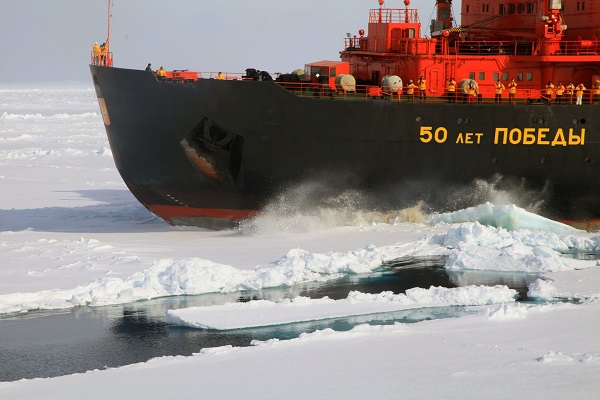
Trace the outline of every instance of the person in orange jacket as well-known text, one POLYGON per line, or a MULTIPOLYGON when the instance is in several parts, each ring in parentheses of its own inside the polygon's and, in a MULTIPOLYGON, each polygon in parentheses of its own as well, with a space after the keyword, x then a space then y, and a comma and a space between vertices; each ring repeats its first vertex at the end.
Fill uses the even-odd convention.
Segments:
POLYGON ((161 77, 159 78, 164 78, 166 77, 166 73, 163 67, 161 66, 156 72, 156 76, 161 77))
POLYGON ((508 85, 509 91, 509 100, 511 104, 515 104, 515 100, 517 84, 512 78, 508 85))
POLYGON ((425 101, 426 95, 426 81, 423 76, 420 76, 419 80, 417 82, 418 87, 419 91, 419 96, 421 101, 425 101))
POLYGON ((548 83, 545 87, 544 91, 545 95, 544 94, 543 98, 546 103, 547 104, 551 104, 551 100, 552 94, 554 90, 554 83, 553 85, 552 81, 548 81, 548 83))
POLYGON ((100 57, 101 52, 100 45, 99 47, 98 42, 95 42, 92 48, 93 56, 93 64, 98 66, 100 57))
POLYGON ((584 92, 586 89, 582 82, 576 88, 576 105, 582 105, 582 101, 584 92))
POLYGON ((495 102, 496 104, 500 104, 503 90, 505 90, 505 86, 503 84, 499 78, 495 84, 495 102))
POLYGON ((564 85, 559 81, 555 89, 556 103, 557 104, 562 104, 562 96, 566 89, 564 85))
POLYGON ((410 102, 414 102, 414 92, 417 87, 413 82, 413 80, 411 79, 408 84, 406 94, 408 95, 409 101, 410 102))

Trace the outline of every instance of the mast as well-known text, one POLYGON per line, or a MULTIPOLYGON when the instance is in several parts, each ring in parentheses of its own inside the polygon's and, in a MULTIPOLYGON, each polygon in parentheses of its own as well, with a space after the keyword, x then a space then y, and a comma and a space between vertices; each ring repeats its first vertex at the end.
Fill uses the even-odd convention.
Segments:
POLYGON ((111 1, 113 0, 108 0, 108 14, 107 19, 108 23, 107 32, 107 39, 106 43, 107 47, 107 53, 110 53, 110 25, 111 11, 110 13, 111 7, 111 1))

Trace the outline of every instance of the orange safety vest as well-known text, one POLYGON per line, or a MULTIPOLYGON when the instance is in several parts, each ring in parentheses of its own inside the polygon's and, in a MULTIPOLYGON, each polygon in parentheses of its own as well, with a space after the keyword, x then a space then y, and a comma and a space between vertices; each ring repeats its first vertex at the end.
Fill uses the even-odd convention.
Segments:
POLYGON ((495 85, 495 93, 498 94, 502 94, 502 92, 505 88, 505 87, 501 82, 497 82, 495 85))
POLYGON ((515 82, 511 81, 508 85, 509 89, 509 93, 512 94, 516 94, 516 90, 517 84, 515 82))
POLYGON ((583 96, 584 90, 586 90, 585 86, 582 84, 581 84, 577 86, 576 96, 583 96))
POLYGON ((572 83, 569 83, 566 87, 566 93, 570 95, 572 95, 574 91, 575 87, 572 83))
POLYGON ((410 83, 407 88, 407 94, 414 94, 414 89, 418 86, 414 85, 414 83, 410 83))
POLYGON ((455 92, 456 82, 454 80, 450 80, 448 83, 448 88, 447 86, 448 92, 455 92))
POLYGON ((419 82, 419 86, 418 84, 419 90, 426 90, 426 81, 425 79, 421 79, 417 82, 419 82))
POLYGON ((559 84, 556 88, 555 93, 560 96, 564 93, 565 89, 565 86, 561 84, 559 84))
POLYGON ((468 89, 467 91, 469 96, 475 95, 475 86, 471 84, 468 85, 468 89))
POLYGON ((547 86, 546 84, 546 95, 551 95, 553 91, 554 87, 555 86, 551 83, 550 82, 547 86))

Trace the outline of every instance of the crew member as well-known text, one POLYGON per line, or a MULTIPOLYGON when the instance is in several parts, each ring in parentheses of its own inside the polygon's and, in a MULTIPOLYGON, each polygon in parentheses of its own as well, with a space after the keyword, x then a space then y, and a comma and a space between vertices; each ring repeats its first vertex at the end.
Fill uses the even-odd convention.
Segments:
POLYGON ((509 100, 511 104, 515 104, 515 100, 517 84, 512 78, 508 85, 509 91, 509 100))
POLYGON ((569 104, 572 104, 572 98, 574 93, 575 87, 574 85, 570 80, 566 86, 566 90, 565 92, 569 99, 569 104))
POLYGON ((582 82, 576 88, 576 105, 582 105, 582 101, 584 92, 586 89, 582 82))
POLYGON ((414 92, 417 87, 413 82, 412 78, 410 81, 409 79, 409 83, 407 87, 407 91, 406 93, 408 96, 410 102, 414 102, 414 92))
POLYGON ((104 44, 100 45, 100 65, 106 66, 107 65, 106 61, 107 55, 107 51, 108 51, 106 43, 102 43, 104 44))
POLYGON ((476 88, 473 80, 471 80, 468 85, 467 88, 468 102, 471 103, 476 101, 476 88))
POLYGON ((98 44, 98 42, 95 42, 92 49, 93 55, 93 63, 94 65, 98 65, 101 52, 100 47, 98 44))
POLYGON ((545 102, 549 105, 551 104, 551 100, 552 94, 554 90, 554 86, 552 82, 550 81, 548 81, 548 83, 545 87, 545 94, 544 98, 545 102))
POLYGON ((456 84, 455 80, 451 77, 450 78, 447 85, 448 97, 448 102, 455 102, 456 100, 456 84))
POLYGON ((495 84, 495 102, 496 104, 500 104, 503 90, 505 90, 505 86, 503 84, 499 78, 495 84))
POLYGON ((556 104, 562 104, 562 98, 563 94, 565 91, 565 86, 559 81, 556 87, 555 92, 556 100, 556 104))
POLYGON ((152 63, 148 63, 147 67, 144 69, 147 71, 152 71, 151 64, 152 63))
POLYGON ((216 78, 218 80, 223 80, 227 79, 223 76, 222 72, 218 72, 218 74, 216 78))
POLYGON ((421 101, 425 101, 426 97, 426 81, 423 76, 420 76, 420 77, 417 83, 418 85, 419 92, 419 96, 421 101))
POLYGON ((160 78, 166 78, 166 73, 163 67, 161 66, 156 72, 156 76, 158 76, 160 78))
POLYGON ((597 78, 592 86, 593 102, 593 104, 599 104, 600 102, 600 78, 597 78))

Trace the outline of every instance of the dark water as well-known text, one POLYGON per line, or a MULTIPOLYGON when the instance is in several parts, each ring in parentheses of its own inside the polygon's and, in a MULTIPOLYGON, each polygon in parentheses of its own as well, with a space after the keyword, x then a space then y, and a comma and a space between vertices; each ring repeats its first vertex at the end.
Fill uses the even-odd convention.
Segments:
POLYGON ((369 293, 392 292, 401 293, 410 288, 437 286, 452 287, 476 284, 492 285, 504 284, 520 292, 520 300, 524 300, 528 285, 536 278, 522 273, 504 274, 468 271, 450 273, 439 267, 439 259, 425 260, 399 260, 386 266, 388 272, 373 276, 348 276, 329 283, 314 283, 285 288, 278 288, 229 294, 210 294, 198 296, 172 297, 123 305, 100 307, 82 307, 64 311, 36 312, 0 317, 0 381, 12 381, 24 378, 57 376, 147 361, 151 358, 168 355, 190 355, 204 348, 228 345, 247 346, 254 340, 266 340, 271 338, 288 339, 296 337, 301 333, 327 328, 342 331, 362 323, 379 324, 391 324, 398 321, 408 323, 431 319, 457 317, 468 312, 464 307, 444 307, 420 309, 266 327, 219 332, 171 326, 164 322, 167 309, 174 309, 256 299, 275 300, 286 297, 305 296, 315 298, 326 296, 335 299, 345 298, 353 290, 369 293))

